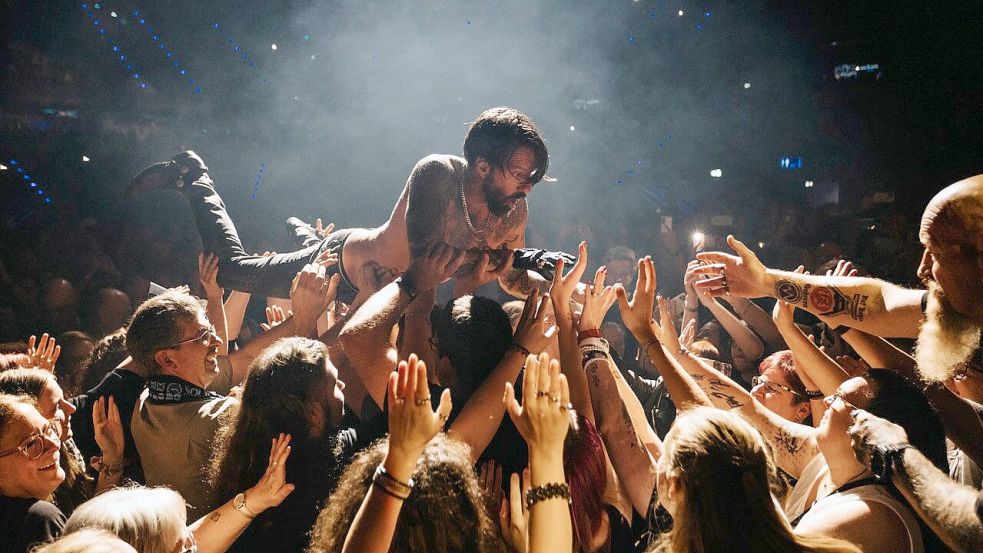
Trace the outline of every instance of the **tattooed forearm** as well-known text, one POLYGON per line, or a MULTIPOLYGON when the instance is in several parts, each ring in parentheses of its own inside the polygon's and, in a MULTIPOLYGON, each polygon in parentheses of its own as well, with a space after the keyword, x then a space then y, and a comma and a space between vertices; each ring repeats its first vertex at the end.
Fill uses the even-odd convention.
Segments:
POLYGON ((779 428, 775 437, 778 444, 782 445, 789 454, 797 454, 804 446, 804 440, 800 437, 795 435, 784 428, 779 428))
POLYGON ((525 298, 531 293, 533 289, 538 289, 541 294, 548 292, 551 284, 550 282, 537 275, 533 275, 529 271, 511 268, 499 278, 499 283, 503 289, 514 296, 521 298, 525 298))
POLYGON ((775 285, 775 297, 791 304, 800 306, 820 315, 831 316, 846 314, 856 321, 863 321, 866 313, 869 295, 857 293, 850 295, 833 286, 814 286, 810 284, 800 284, 788 279, 779 279, 775 285))

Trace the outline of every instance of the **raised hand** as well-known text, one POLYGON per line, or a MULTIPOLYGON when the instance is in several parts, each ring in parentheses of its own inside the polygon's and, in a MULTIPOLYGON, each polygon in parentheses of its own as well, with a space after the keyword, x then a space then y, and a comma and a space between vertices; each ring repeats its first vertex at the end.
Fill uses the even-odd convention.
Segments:
POLYGON ((572 317, 570 303, 573 296, 587 267, 588 251, 586 242, 581 242, 579 246, 578 259, 569 272, 563 276, 563 270, 565 266, 565 262, 562 258, 557 261, 550 293, 555 314, 559 317, 566 319, 572 317))
POLYGON ((392 475, 404 482, 409 479, 417 462, 427 445, 443 428, 451 412, 452 404, 449 388, 443 390, 437 410, 432 410, 426 363, 418 359, 415 354, 411 354, 408 360, 400 362, 397 371, 390 374, 388 389, 389 446, 384 466, 392 475))
POLYGON ((853 266, 852 262, 840 259, 837 263, 836 267, 826 272, 826 276, 842 276, 853 277, 858 275, 858 270, 853 266))
POLYGON ((316 322, 320 315, 325 312, 328 305, 335 299, 338 285, 340 281, 340 274, 335 274, 328 278, 325 267, 317 264, 308 264, 297 274, 292 283, 290 294, 291 304, 294 310, 295 323, 298 327, 297 334, 306 336, 316 328, 316 322))
POLYGON ((219 270, 219 264, 217 255, 210 253, 206 255, 204 252, 198 252, 198 258, 199 278, 207 298, 222 298, 224 294, 224 290, 218 283, 217 278, 219 270))
POLYGON ((620 283, 613 286, 605 286, 604 283, 608 269, 603 266, 596 271, 594 282, 588 285, 584 295, 584 306, 578 322, 578 331, 599 329, 608 311, 617 300, 616 295, 618 290, 623 288, 620 283))
POLYGON ((683 348, 689 349, 692 345, 695 339, 696 331, 696 320, 691 318, 685 325, 680 333, 679 340, 680 346, 683 348))
POLYGON ((332 233, 335 227, 334 223, 327 224, 327 227, 323 227, 322 219, 317 217, 315 225, 315 232, 321 239, 325 238, 332 233))
POLYGON ((676 330, 672 315, 669 311, 667 300, 660 295, 658 299, 659 322, 652 321, 651 326, 655 335, 661 343, 671 355, 675 355, 679 353, 683 347, 676 330))
POLYGON ((119 465, 123 462, 125 444, 122 424, 119 411, 112 396, 108 396, 108 401, 105 396, 97 399, 93 405, 92 415, 95 439, 102 456, 104 465, 119 465))
POLYGON ((266 306, 265 312, 268 322, 260 324, 261 329, 265 332, 283 323, 288 318, 294 314, 290 310, 286 315, 280 305, 266 306))
POLYGON ((636 336, 641 334, 651 324, 654 306, 657 280, 654 265, 650 256, 638 260, 638 275, 636 281, 636 287, 630 301, 623 287, 616 288, 616 292, 622 319, 629 330, 636 336))
MULTIPOLYGON (((852 378, 858 376, 863 376, 871 369, 870 365, 864 360, 845 355, 840 355, 835 358, 836 363, 852 378)), ((825 345, 819 349, 825 350, 825 345)))
POLYGON ((321 252, 318 257, 315 261, 315 263, 326 268, 337 264, 339 258, 338 254, 329 250, 324 250, 326 251, 321 252))
POLYGON ((794 318, 795 306, 786 302, 781 300, 777 300, 773 309, 772 317, 777 327, 790 329, 795 325, 794 318))
POLYGON ((269 508, 279 506, 282 502, 296 487, 292 484, 286 483, 286 462, 291 452, 291 435, 280 433, 277 438, 273 438, 267 469, 256 485, 245 492, 246 504, 249 511, 259 514, 269 508))
POLYGON ((563 443, 570 425, 569 410, 569 387, 565 375, 561 374, 559 363, 555 360, 551 360, 545 352, 536 357, 530 355, 526 361, 523 379, 523 396, 521 406, 517 400, 512 384, 507 382, 503 400, 511 418, 517 429, 528 445, 531 459, 536 455, 562 453, 563 443))
POLYGON ((488 514, 493 517, 500 507, 504 498, 504 491, 502 487, 502 477, 503 479, 502 467, 493 460, 489 460, 481 465, 479 476, 479 482, 484 493, 488 514))
POLYGON ((854 451, 859 461, 864 464, 869 466, 872 452, 876 446, 887 445, 909 442, 908 437, 903 427, 839 400, 834 400, 830 408, 835 410, 839 408, 846 410, 852 420, 852 424, 848 429, 854 451))
POLYGON ((510 487, 508 499, 503 498, 499 512, 499 522, 503 534, 515 553, 526 553, 528 546, 529 512, 526 502, 526 497, 531 486, 530 470, 527 468, 523 470, 521 479, 519 473, 513 473, 510 478, 510 487))
POLYGON ((39 342, 35 335, 31 335, 28 341, 28 349, 27 354, 30 359, 31 367, 36 367, 54 373, 54 369, 58 358, 61 352, 61 347, 56 345, 56 340, 48 334, 43 333, 39 342))
POLYGON ((768 295, 766 279, 766 268, 750 249, 731 235, 727 237, 728 245, 738 254, 737 256, 721 252, 704 252, 697 254, 697 259, 709 263, 693 270, 696 275, 709 277, 694 283, 694 288, 699 292, 713 296, 719 296, 728 294, 750 298, 760 297, 768 295))
POLYGON ((437 241, 429 245, 420 256, 411 260, 409 266, 403 274, 414 284, 418 291, 434 289, 442 282, 451 277, 464 261, 466 252, 455 248, 441 241, 437 241))
POLYGON ((546 348, 558 331, 558 326, 547 323, 547 318, 552 308, 550 302, 550 294, 545 294, 540 300, 538 289, 533 289, 526 299, 524 307, 513 336, 513 342, 533 354, 538 354, 546 348))
POLYGON ((458 297, 472 293, 483 285, 496 280, 512 267, 513 253, 510 249, 502 251, 504 261, 496 266, 492 264, 492 257, 489 252, 482 252, 472 268, 467 274, 455 277, 454 297, 458 297))

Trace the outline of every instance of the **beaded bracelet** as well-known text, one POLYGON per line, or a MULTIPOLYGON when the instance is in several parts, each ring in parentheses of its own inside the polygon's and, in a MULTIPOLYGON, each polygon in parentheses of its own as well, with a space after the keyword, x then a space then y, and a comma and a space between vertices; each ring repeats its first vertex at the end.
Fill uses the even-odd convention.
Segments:
POLYGON ((565 499, 569 505, 571 502, 570 490, 568 484, 564 483, 548 483, 543 485, 531 488, 527 493, 526 502, 527 508, 531 508, 535 503, 556 497, 560 497, 565 499))
POLYGON ((113 465, 104 463, 102 456, 95 456, 90 459, 90 466, 101 474, 110 477, 118 475, 122 473, 126 463, 112 464, 113 465))
POLYGON ((582 352, 582 364, 585 369, 592 363, 596 362, 607 359, 608 352, 598 349, 590 349, 582 352))

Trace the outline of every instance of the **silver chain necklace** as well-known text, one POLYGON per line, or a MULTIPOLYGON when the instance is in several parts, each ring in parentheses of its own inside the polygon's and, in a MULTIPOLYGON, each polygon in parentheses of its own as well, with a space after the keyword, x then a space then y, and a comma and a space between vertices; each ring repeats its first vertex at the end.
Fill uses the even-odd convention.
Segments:
MULTIPOLYGON (((488 228, 488 216, 485 220, 484 223, 480 229, 477 229, 473 224, 470 217, 465 192, 464 180, 462 177, 459 189, 460 197, 466 224, 470 231, 477 237, 483 240, 485 239, 480 235, 488 228)), ((507 219, 513 214, 518 205, 517 201, 502 218, 507 219)))

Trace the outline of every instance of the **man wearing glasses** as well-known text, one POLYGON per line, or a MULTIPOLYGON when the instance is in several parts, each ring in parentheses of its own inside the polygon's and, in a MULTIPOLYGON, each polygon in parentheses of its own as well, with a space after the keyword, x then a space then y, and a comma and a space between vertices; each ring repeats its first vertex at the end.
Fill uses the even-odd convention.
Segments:
POLYGON ((442 242, 469 253, 455 277, 455 297, 469 293, 496 278, 507 292, 523 298, 535 287, 545 293, 549 284, 541 275, 513 268, 513 250, 524 248, 528 210, 526 200, 534 185, 545 177, 549 153, 536 127, 528 117, 513 108, 499 107, 483 111, 470 127, 463 146, 464 157, 434 154, 421 159, 413 169, 388 221, 373 229, 342 229, 326 236, 315 236, 309 227, 304 249, 268 257, 247 255, 202 159, 190 151, 179 154, 171 161, 155 164, 134 177, 126 194, 131 197, 151 189, 177 187, 189 200, 205 250, 219 256, 219 279, 224 287, 283 299, 293 276, 303 265, 332 254, 338 258, 334 270, 342 275, 337 298, 350 305, 363 278, 386 284, 405 270, 412 258, 421 255, 432 242, 442 242))
POLYGON ((232 387, 242 382, 253 359, 265 348, 280 338, 296 335, 315 337, 317 317, 333 299, 324 292, 327 287, 324 269, 308 265, 296 280, 290 296, 294 301, 295 314, 283 324, 258 337, 242 349, 225 356, 218 355, 222 340, 197 300, 185 292, 173 290, 147 300, 135 312, 127 332, 127 348, 135 362, 146 368, 148 374, 146 386, 137 402, 131 421, 131 432, 148 486, 165 485, 179 492, 189 505, 189 519, 195 519, 209 512, 215 505, 208 486, 205 470, 212 453, 212 442, 220 424, 219 417, 238 402, 235 398, 226 396, 232 387))

